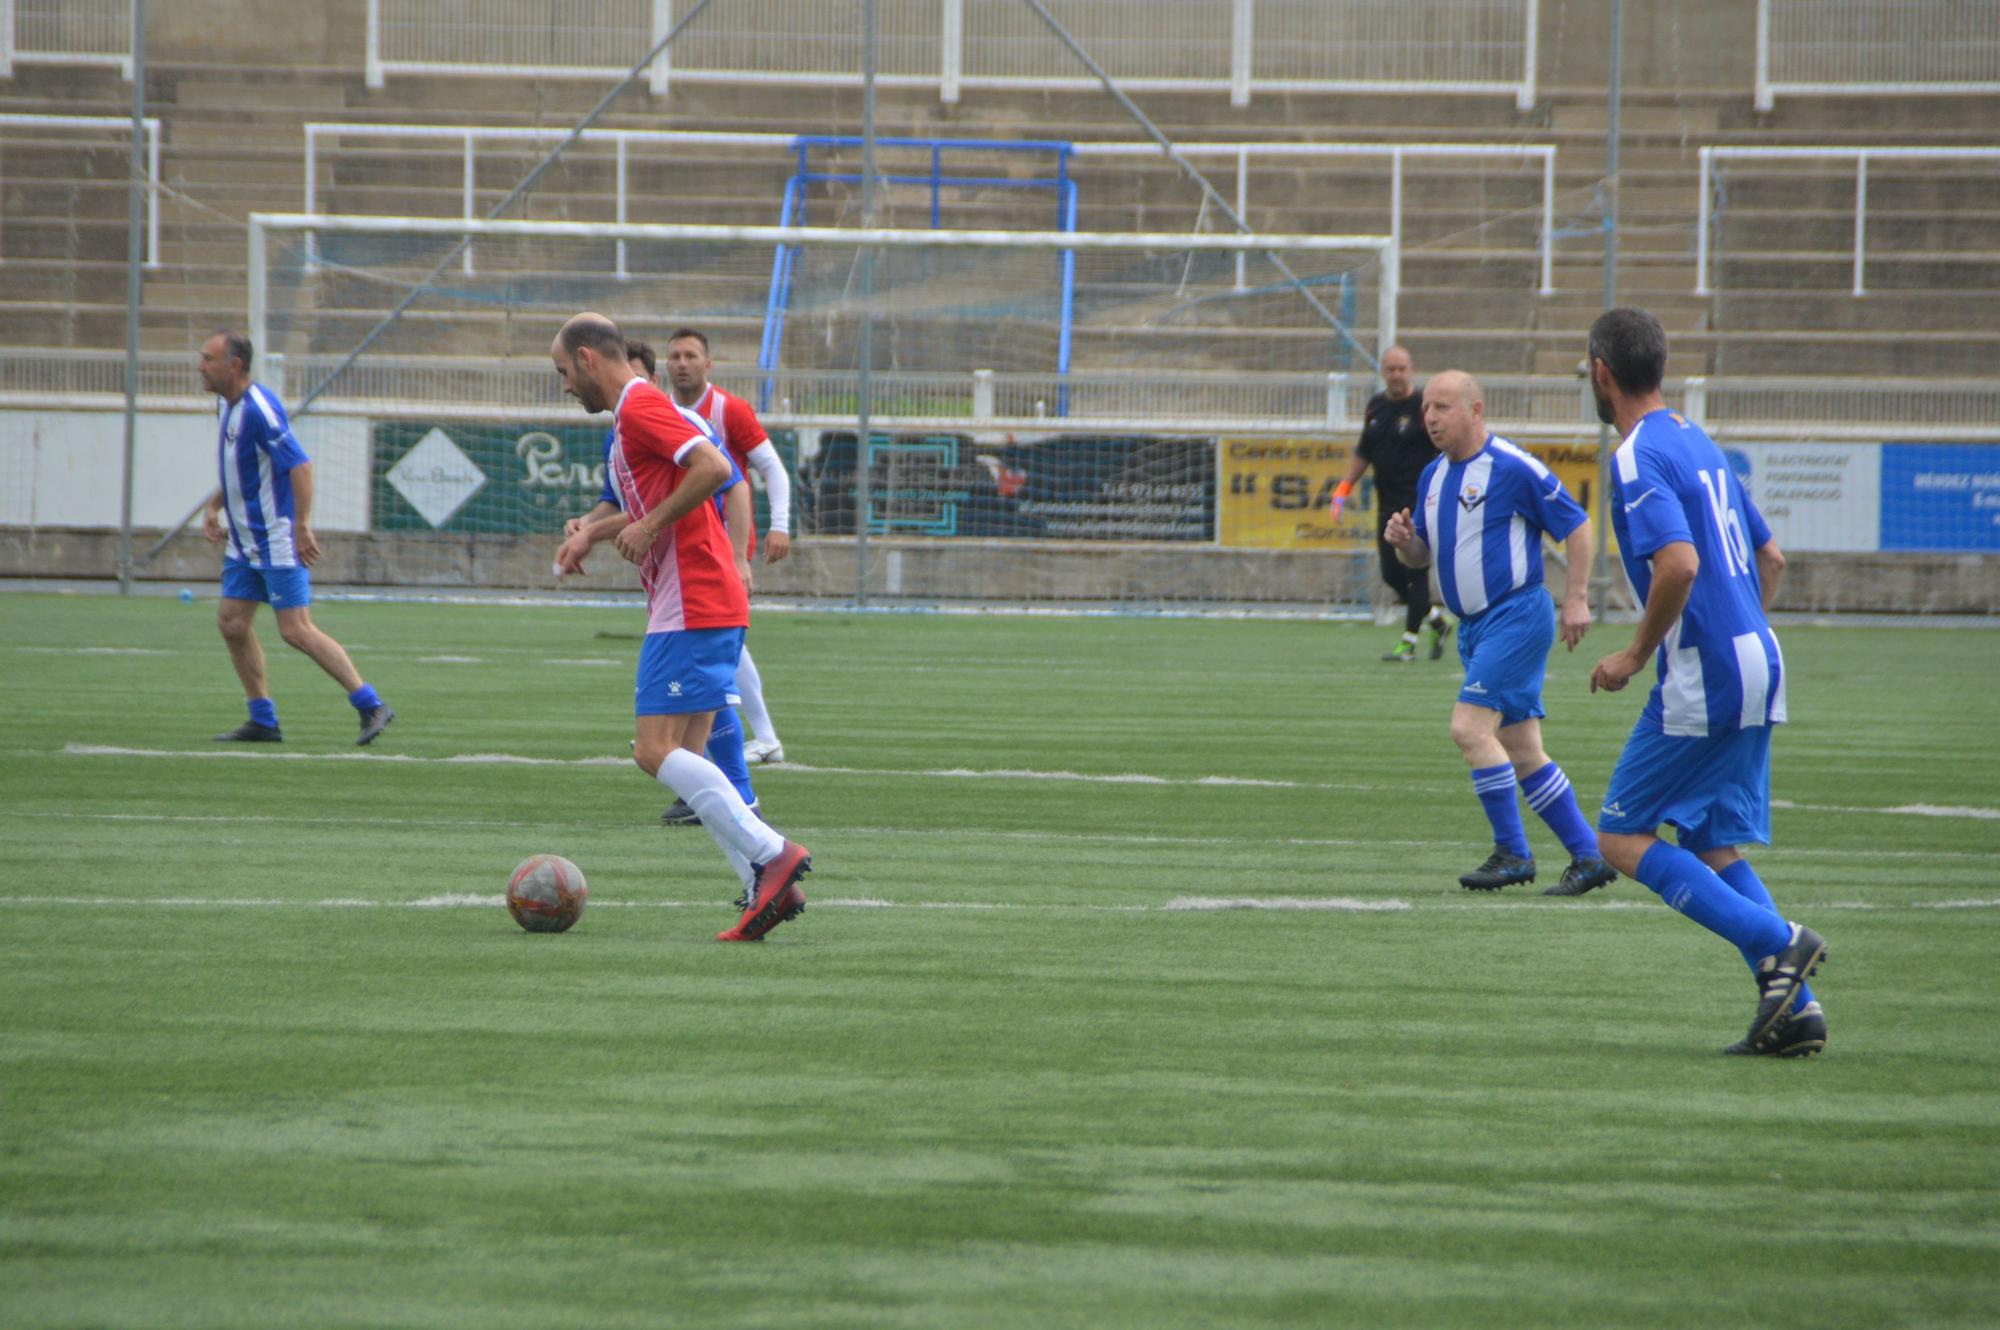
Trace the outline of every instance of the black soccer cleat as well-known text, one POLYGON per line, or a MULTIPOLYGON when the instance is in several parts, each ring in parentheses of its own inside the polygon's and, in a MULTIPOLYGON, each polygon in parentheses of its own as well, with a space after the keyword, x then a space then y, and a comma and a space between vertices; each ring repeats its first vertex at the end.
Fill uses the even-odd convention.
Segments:
POLYGON ((1557 884, 1545 890, 1542 895, 1553 897, 1579 897, 1591 890, 1604 886, 1617 879, 1618 873, 1601 857, 1589 856, 1574 856, 1557 884))
POLYGON ((1760 1042, 1745 1038, 1721 1050, 1730 1055, 1767 1056, 1783 1058, 1803 1058, 1816 1056, 1824 1051, 1827 1041, 1827 1027, 1820 1004, 1815 1000, 1790 1013, 1770 1030, 1760 1042))
POLYGON ((1815 931, 1792 923, 1790 938, 1784 949, 1759 961, 1755 971, 1760 993, 1759 1004, 1745 1040, 1754 1045, 1761 1043, 1780 1023, 1789 1010, 1798 988, 1817 968, 1826 955, 1826 943, 1815 931))
POLYGON ((357 746, 364 746, 373 742, 395 718, 396 714, 386 703, 360 713, 360 731, 356 742, 357 746))
POLYGON ((1536 875, 1536 865, 1532 856, 1517 856, 1496 848, 1495 852, 1477 869, 1460 876, 1459 881, 1465 889, 1479 891, 1497 890, 1509 885, 1532 882, 1536 875))
POLYGON ((282 742, 281 728, 277 726, 268 726, 250 719, 232 730, 217 734, 212 737, 215 742, 251 742, 274 743, 282 742))

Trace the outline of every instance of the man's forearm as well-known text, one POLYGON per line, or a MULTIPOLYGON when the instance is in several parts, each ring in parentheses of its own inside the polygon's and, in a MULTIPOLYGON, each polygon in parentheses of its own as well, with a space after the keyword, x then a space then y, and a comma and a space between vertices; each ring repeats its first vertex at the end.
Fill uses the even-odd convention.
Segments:
POLYGON ((310 527, 314 491, 311 462, 306 462, 293 467, 287 474, 292 489, 294 513, 293 518, 295 526, 310 527))
POLYGON ((579 530, 593 546, 613 537, 629 523, 624 511, 613 505, 601 505, 585 516, 579 530))
POLYGON ((1427 543, 1417 539, 1408 547, 1394 547, 1398 559, 1404 566, 1414 569, 1428 568, 1432 560, 1432 555, 1427 543))
POLYGON ((1567 567, 1565 601, 1577 602, 1588 600, 1589 576, 1594 549, 1594 543, 1589 522, 1585 520, 1565 540, 1567 567))
POLYGON ((1686 607, 1694 580, 1694 572, 1676 567, 1664 570, 1656 569, 1630 651, 1636 658, 1645 659, 1654 654, 1686 607))

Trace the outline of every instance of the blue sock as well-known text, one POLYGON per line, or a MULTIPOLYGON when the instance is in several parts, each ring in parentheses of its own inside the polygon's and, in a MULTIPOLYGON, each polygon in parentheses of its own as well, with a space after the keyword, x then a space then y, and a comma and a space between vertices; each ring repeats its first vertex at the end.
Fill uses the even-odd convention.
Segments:
POLYGON ((725 706, 716 713, 706 748, 707 759, 723 772, 746 805, 754 805, 756 800, 744 751, 744 730, 734 707, 725 706))
POLYGON ((1496 846, 1508 853, 1521 857, 1529 857, 1530 851, 1517 799, 1517 782, 1511 764, 1504 763, 1493 767, 1473 769, 1470 773, 1474 789, 1492 826, 1496 846))
MULTIPOLYGON (((1718 876, 1741 896, 1777 913, 1771 896, 1747 859, 1740 859, 1718 872, 1718 876)), ((1809 987, 1801 981, 1792 1009, 1796 1011, 1814 999, 1809 987)), ((1761 957, 1744 950, 1745 961, 1754 969, 1761 957)))
POLYGON ((359 711, 369 711, 383 705, 382 700, 370 684, 364 682, 358 689, 349 695, 348 699, 353 707, 359 711))
POLYGON ((1772 910, 1741 895, 1691 852, 1659 840, 1641 857, 1635 877, 1663 898, 1667 905, 1734 944, 1747 957, 1763 958, 1782 949, 1790 939, 1790 925, 1772 910))
POLYGON ((268 698, 249 699, 248 705, 249 717, 252 722, 272 728, 278 728, 278 721, 274 701, 268 698))
POLYGON ((1552 761, 1521 782, 1521 792, 1529 808, 1540 816, 1573 857, 1599 857, 1599 846, 1594 832, 1580 811, 1570 782, 1557 764, 1552 761))

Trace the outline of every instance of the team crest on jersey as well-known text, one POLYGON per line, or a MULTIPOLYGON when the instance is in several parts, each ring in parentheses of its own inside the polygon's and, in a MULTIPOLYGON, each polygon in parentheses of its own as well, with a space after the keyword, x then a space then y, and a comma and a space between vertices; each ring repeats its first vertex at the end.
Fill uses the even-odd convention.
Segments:
POLYGON ((1462 488, 1458 496, 1458 501, 1462 509, 1469 512, 1475 509, 1486 500, 1486 493, 1476 485, 1467 485, 1462 488))
POLYGON ((1407 432, 1411 426, 1412 416, 1405 414, 1398 417, 1397 424, 1397 428, 1399 432, 1407 432))

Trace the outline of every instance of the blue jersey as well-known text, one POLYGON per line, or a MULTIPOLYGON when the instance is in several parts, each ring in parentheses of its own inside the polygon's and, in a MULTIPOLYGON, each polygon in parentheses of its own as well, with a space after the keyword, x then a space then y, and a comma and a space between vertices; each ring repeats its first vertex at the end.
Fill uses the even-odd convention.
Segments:
POLYGON ((1785 721, 1783 662, 1778 645, 1763 612, 1760 573, 1753 553, 1771 540, 1770 530, 1716 445, 1702 429, 1675 412, 1662 409, 1645 415, 1617 449, 1611 489, 1612 519, 1624 568, 1642 605, 1650 592, 1652 555, 1671 542, 1692 544, 1700 565, 1685 608, 1659 650, 1658 680, 1638 724, 1671 736, 1709 736, 1785 721))
POLYGON ((1444 601, 1453 614, 1469 621, 1512 596, 1543 584, 1542 533, 1561 541, 1583 524, 1588 517, 1546 465, 1508 440, 1490 434, 1479 452, 1461 463, 1441 454, 1426 467, 1420 479, 1413 521, 1417 535, 1433 550, 1444 601))
POLYGON ((227 525, 226 558, 264 568, 300 567, 293 536, 294 500, 289 471, 309 460, 290 430, 287 416, 278 397, 253 382, 234 404, 218 397, 218 471, 227 525))

